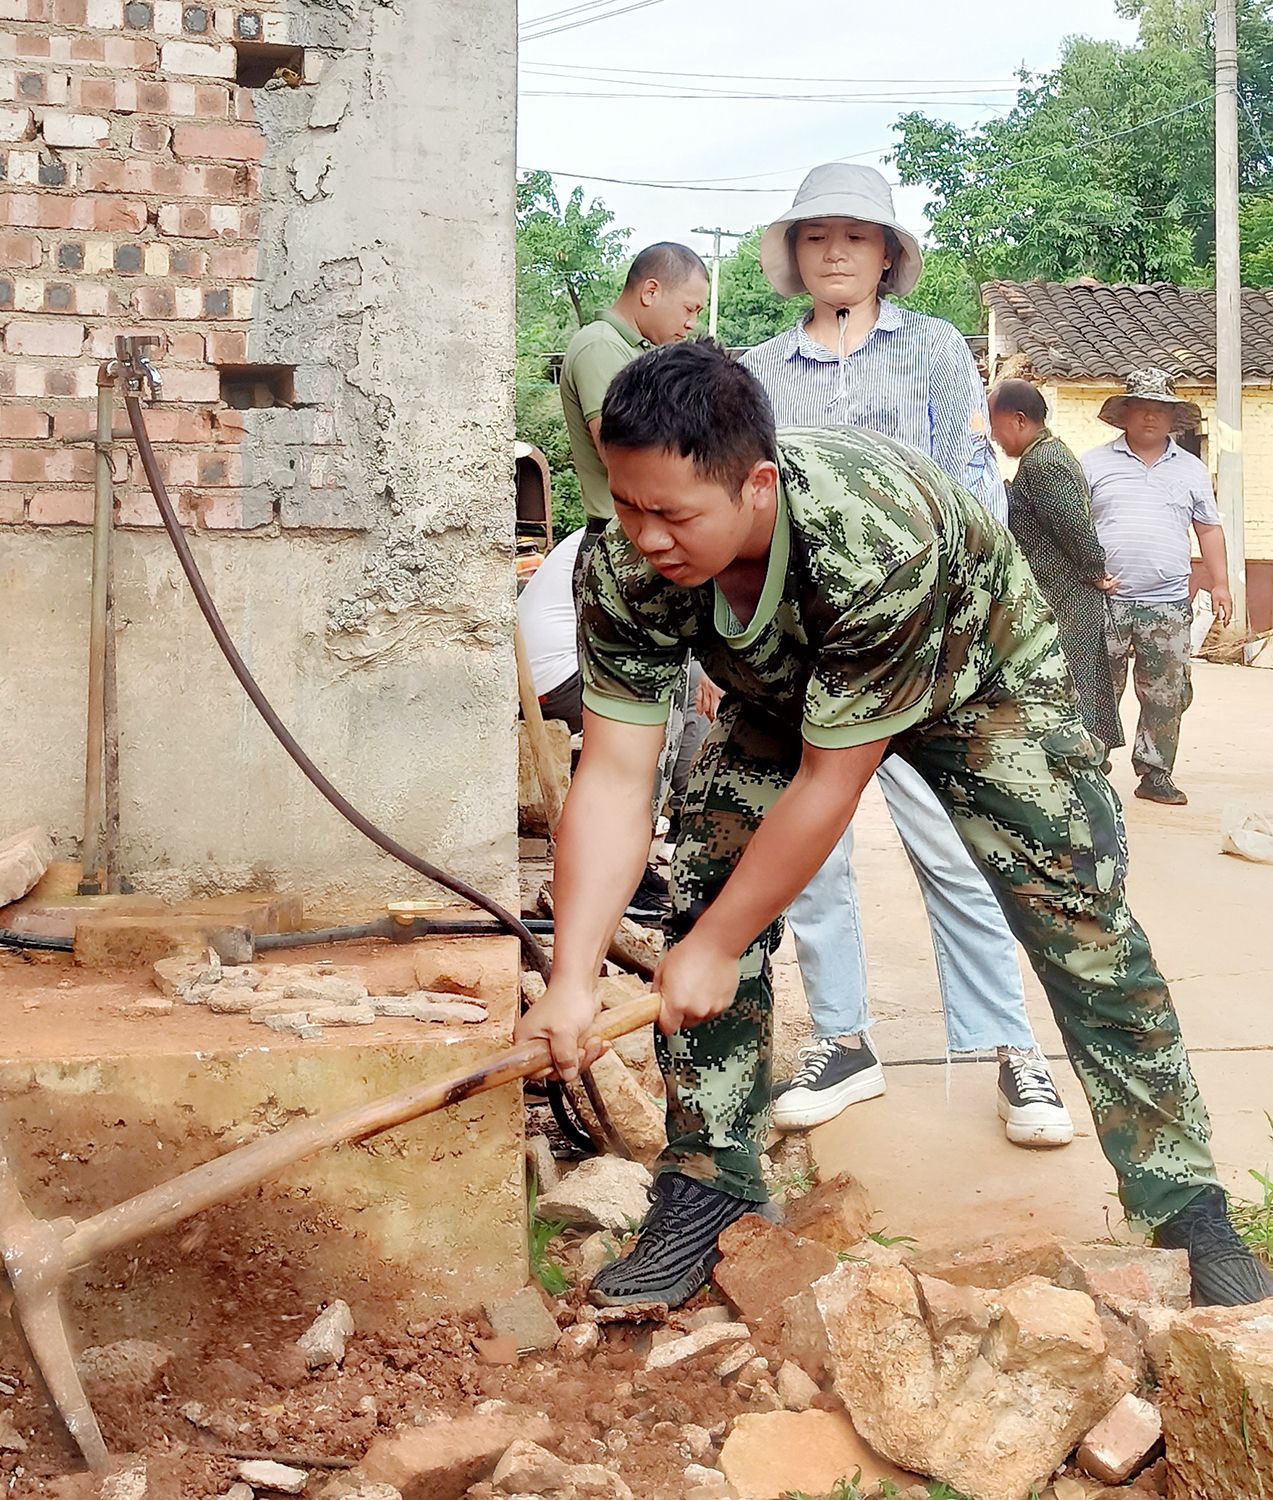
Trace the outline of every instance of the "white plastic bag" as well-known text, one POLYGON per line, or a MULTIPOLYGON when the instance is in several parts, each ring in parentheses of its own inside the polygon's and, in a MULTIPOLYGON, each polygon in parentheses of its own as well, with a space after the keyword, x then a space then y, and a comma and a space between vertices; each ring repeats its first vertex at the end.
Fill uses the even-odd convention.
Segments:
POLYGON ((1221 851, 1256 862, 1273 863, 1273 817, 1239 804, 1231 804, 1223 809, 1221 816, 1221 851))
POLYGON ((1194 595, 1193 606, 1193 617, 1190 634, 1190 657, 1197 657, 1216 617, 1209 591, 1200 590, 1194 595))

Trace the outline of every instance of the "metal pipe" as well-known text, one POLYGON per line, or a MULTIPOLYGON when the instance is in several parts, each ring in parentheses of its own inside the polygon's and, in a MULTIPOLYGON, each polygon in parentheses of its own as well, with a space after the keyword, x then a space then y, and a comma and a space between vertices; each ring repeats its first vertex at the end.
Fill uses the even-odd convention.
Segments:
POLYGON ((107 621, 112 515, 111 453, 115 362, 109 360, 98 367, 97 384, 94 509, 92 551, 85 786, 80 894, 96 894, 102 892, 103 779, 107 621))
POLYGON ((116 894, 129 887, 123 880, 119 865, 120 813, 119 765, 119 733, 116 655, 116 626, 113 566, 108 573, 103 695, 103 794, 104 798, 103 859, 106 892, 116 894))
POLYGON ((285 751, 324 798, 360 833, 401 863, 495 917, 520 940, 527 963, 546 979, 552 966, 546 952, 523 922, 490 896, 411 851, 379 827, 349 801, 320 770, 285 725, 248 668, 228 632, 197 565, 166 488, 146 427, 140 401, 141 386, 153 373, 141 347, 142 341, 120 336, 115 347, 127 372, 124 394, 125 406, 146 477, 170 540, 197 603, 225 659, 251 702, 285 751))
MULTIPOLYGON (((415 919, 407 925, 387 917, 373 922, 304 931, 263 934, 255 938, 254 947, 256 953, 374 939, 387 939, 398 942, 433 936, 496 936, 507 929, 497 922, 478 919, 415 919)), ((551 934, 554 927, 550 919, 521 919, 533 934, 551 934)))

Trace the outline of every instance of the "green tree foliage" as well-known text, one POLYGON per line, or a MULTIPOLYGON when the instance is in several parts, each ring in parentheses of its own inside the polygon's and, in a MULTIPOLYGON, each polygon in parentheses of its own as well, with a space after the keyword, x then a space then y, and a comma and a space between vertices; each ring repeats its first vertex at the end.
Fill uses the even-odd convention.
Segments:
POLYGON ((598 198, 585 206, 582 189, 576 188, 562 207, 549 173, 525 172, 517 184, 517 324, 516 429, 518 437, 540 448, 550 466, 555 534, 560 538, 584 522, 578 484, 570 459, 569 442, 561 410, 559 389, 550 380, 547 355, 562 352, 574 332, 615 299, 622 281, 628 230, 613 228, 614 216, 598 198))
POLYGON ((765 225, 753 229, 721 263, 717 337, 729 347, 751 347, 791 327, 809 309, 810 301, 807 297, 784 299, 778 296, 765 278, 759 263, 759 241, 765 225))
MULTIPOLYGON (((1007 116, 965 130, 916 112, 897 121, 900 143, 895 159, 903 182, 928 186, 935 243, 959 255, 973 279, 1042 277, 1059 281, 1087 274, 1106 281, 1170 280, 1192 285, 1209 281, 1214 250, 1214 68, 1210 10, 1202 0, 1121 0, 1120 10, 1140 21, 1140 40, 1131 46, 1071 37, 1055 71, 1022 77, 1017 101, 1007 116)), ((1273 27, 1268 0, 1239 0, 1240 128, 1244 195, 1253 200, 1269 190, 1272 163, 1263 142, 1273 134, 1273 27)))
POLYGON ((937 249, 926 252, 922 277, 916 289, 901 301, 905 307, 946 319, 966 335, 976 334, 981 330, 982 312, 979 287, 963 259, 957 252, 947 249, 937 249))

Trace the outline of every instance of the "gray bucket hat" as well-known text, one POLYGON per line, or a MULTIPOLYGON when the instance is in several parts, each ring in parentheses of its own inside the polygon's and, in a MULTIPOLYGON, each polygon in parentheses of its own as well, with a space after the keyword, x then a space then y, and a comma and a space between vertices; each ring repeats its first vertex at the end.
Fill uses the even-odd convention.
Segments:
POLYGON ((893 232, 902 250, 885 276, 882 289, 902 297, 914 289, 920 277, 923 259, 918 239, 896 220, 891 191, 884 177, 872 167, 831 162, 811 169, 800 186, 791 209, 774 221, 762 235, 759 252, 762 271, 777 292, 787 298, 807 291, 800 277, 789 235, 791 226, 805 220, 838 217, 874 223, 893 232))
POLYGON ((1201 409, 1194 403, 1176 396, 1173 380, 1167 372, 1151 366, 1130 371, 1126 379, 1126 392, 1109 398, 1103 404, 1099 413, 1100 420, 1119 428, 1124 428, 1128 401, 1137 400, 1168 404, 1175 407, 1173 432, 1195 430, 1201 424, 1201 409))

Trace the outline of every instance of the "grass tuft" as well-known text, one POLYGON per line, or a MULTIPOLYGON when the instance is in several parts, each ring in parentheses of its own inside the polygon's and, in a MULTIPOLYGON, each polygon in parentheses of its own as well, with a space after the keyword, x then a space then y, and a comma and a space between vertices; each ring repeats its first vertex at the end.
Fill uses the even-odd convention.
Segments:
MULTIPOLYGON (((1264 1172, 1249 1168, 1249 1174, 1259 1186, 1261 1193, 1259 1200, 1244 1200, 1231 1197, 1229 1201, 1230 1216, 1235 1228, 1245 1244, 1267 1262, 1273 1265, 1273 1176, 1266 1165, 1264 1172)), ((1266 1120, 1273 1136, 1273 1117, 1266 1112, 1266 1120)))
POLYGON ((531 1273, 544 1291, 553 1296, 562 1296, 569 1288, 569 1281, 562 1267, 549 1257, 548 1251, 552 1241, 558 1237, 566 1227, 565 1222, 544 1220, 537 1213, 537 1181, 532 1173, 528 1181, 528 1259, 531 1273))

